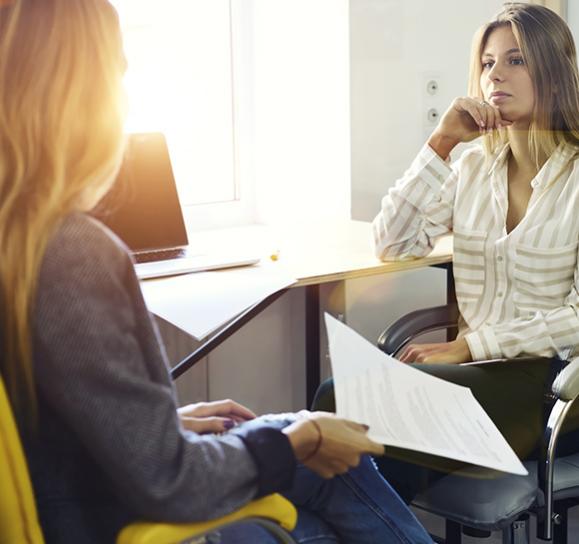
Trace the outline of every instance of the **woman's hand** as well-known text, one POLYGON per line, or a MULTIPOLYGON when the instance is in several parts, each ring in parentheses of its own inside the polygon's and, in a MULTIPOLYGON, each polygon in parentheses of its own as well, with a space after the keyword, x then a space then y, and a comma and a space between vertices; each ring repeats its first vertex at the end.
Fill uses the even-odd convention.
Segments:
POLYGON ((340 418, 331 413, 321 412, 301 412, 306 415, 282 430, 287 435, 294 450, 297 460, 324 478, 331 478, 336 475, 344 473, 359 464, 361 455, 368 453, 376 455, 384 455, 384 446, 369 439, 366 435, 368 428, 363 425, 340 418))
POLYGON ((438 125, 429 139, 428 143, 440 157, 446 159, 451 151, 458 143, 471 141, 486 132, 509 126, 513 123, 502 118, 499 109, 485 101, 468 97, 461 97, 455 99, 442 117, 438 125))
POLYGON ((401 362, 409 363, 414 362, 425 363, 456 364, 471 361, 472 357, 467 342, 462 338, 451 342, 443 343, 421 344, 411 344, 404 348, 399 358, 401 362))
POLYGON ((238 403, 228 399, 226 400, 191 404, 178 408, 177 412, 184 428, 199 434, 214 433, 219 433, 224 432, 230 429, 237 423, 253 419, 257 416, 252 411, 238 403))

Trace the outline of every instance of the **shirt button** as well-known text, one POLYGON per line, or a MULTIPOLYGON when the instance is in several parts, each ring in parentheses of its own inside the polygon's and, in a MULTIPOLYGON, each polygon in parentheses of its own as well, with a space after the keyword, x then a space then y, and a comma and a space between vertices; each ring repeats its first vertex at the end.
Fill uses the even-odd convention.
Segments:
POLYGON ((501 262, 503 261, 503 257, 499 255, 497 258, 498 261, 501 262))
POLYGON ((503 292, 502 291, 498 291, 500 292, 497 292, 497 297, 501 297, 503 296, 503 292))

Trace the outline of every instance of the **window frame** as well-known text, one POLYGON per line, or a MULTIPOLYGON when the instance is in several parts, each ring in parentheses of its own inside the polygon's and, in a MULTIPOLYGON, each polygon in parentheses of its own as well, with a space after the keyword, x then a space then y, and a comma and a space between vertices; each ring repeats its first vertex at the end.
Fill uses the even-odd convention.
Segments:
POLYGON ((254 175, 255 165, 253 143, 253 132, 254 128, 253 117, 254 71, 252 37, 253 4, 252 0, 235 1, 229 0, 230 14, 232 85, 232 118, 234 194, 234 200, 206 203, 182 204, 188 230, 191 232, 249 224, 254 222, 256 205, 254 175))
MULTIPOLYGON (((232 195, 231 199, 208 202, 189 202, 180 196, 188 230, 193 231, 248 223, 253 220, 255 205, 254 190, 251 181, 253 166, 251 143, 252 127, 251 111, 252 97, 251 21, 252 17, 251 0, 242 2, 227 0, 229 35, 229 65, 225 68, 230 70, 229 107, 225 115, 230 116, 231 122, 225 130, 226 139, 231 137, 230 144, 217 151, 217 157, 222 153, 227 154, 227 161, 231 160, 231 169, 225 182, 228 186, 225 191, 232 195)), ((126 28, 152 25, 147 15, 141 22, 137 10, 136 17, 126 21, 126 28)), ((122 15, 123 8, 121 0, 118 5, 122 15)), ((177 187, 181 189, 182 185, 177 178, 177 187)), ((132 14, 131 10, 124 15, 132 14)), ((155 34, 155 28, 150 29, 155 34)), ((187 194, 181 190, 181 195, 187 194)))

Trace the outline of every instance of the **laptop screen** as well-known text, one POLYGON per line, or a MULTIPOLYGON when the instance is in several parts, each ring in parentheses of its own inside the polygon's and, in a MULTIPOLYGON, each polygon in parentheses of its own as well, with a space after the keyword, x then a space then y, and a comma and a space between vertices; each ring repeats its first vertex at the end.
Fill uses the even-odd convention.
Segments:
POLYGON ((122 166, 112 189, 95 209, 94 215, 114 232, 134 251, 168 248, 187 245, 188 241, 167 145, 165 138, 161 133, 130 134, 122 166))

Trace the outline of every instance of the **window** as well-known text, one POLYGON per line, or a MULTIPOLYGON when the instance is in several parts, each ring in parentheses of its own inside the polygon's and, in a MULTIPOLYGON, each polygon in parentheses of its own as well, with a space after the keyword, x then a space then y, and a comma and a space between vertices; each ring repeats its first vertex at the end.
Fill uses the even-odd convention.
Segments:
POLYGON ((273 222, 350 216, 350 177, 348 0, 138 0, 112 0, 120 13, 129 67, 126 82, 130 103, 129 131, 160 130, 166 134, 189 230, 225 227, 256 222, 273 222))
POLYGON ((239 198, 239 188, 236 184, 232 44, 232 8, 230 0, 113 0, 121 18, 128 69, 125 82, 129 100, 129 116, 126 127, 129 132, 161 131, 166 134, 182 204, 186 205, 233 201, 239 198))

